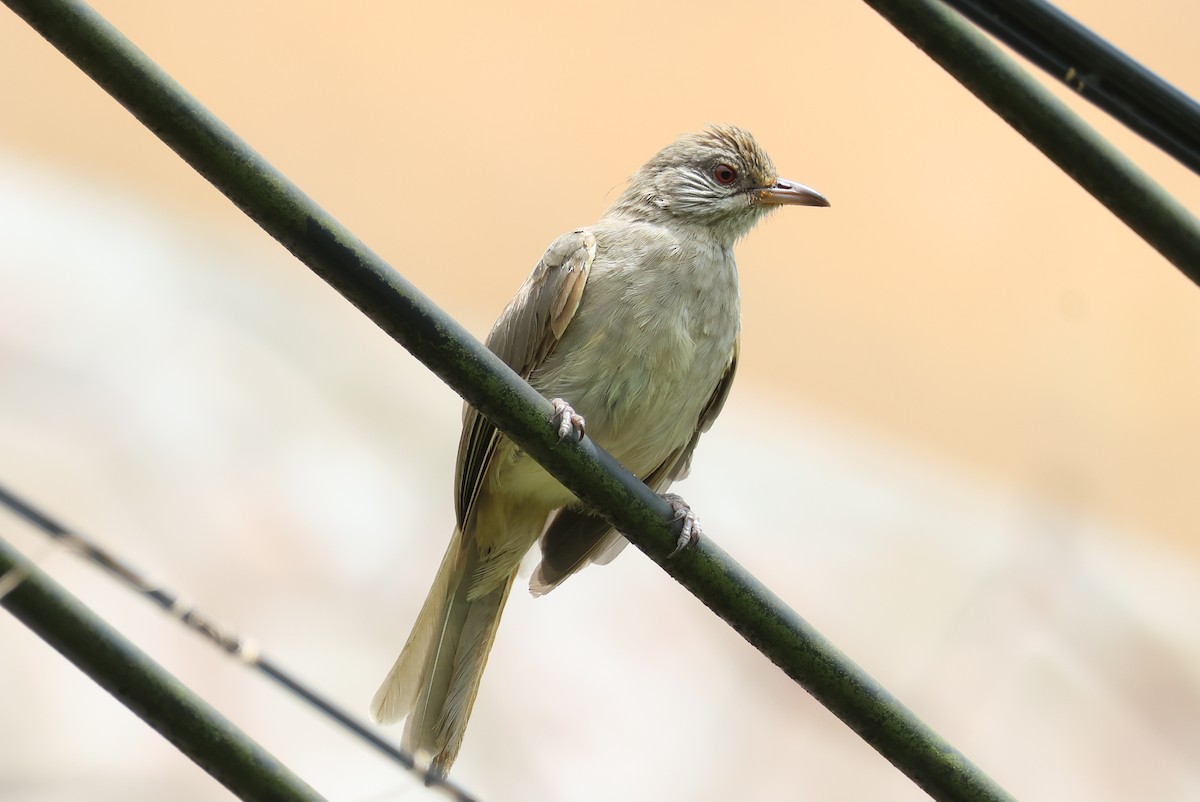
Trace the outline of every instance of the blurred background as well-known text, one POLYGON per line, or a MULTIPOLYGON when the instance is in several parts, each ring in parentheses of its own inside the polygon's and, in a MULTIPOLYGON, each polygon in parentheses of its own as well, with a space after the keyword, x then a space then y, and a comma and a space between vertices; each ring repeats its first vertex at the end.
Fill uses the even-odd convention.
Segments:
MULTIPOLYGON (((379 3, 148 3, 101 0, 96 8, 269 160, 480 337, 555 235, 594 220, 643 161, 681 132, 724 121, 750 128, 785 175, 825 192, 833 209, 790 209, 769 219, 739 247, 745 328, 737 386, 681 489, 718 542, 1019 799, 1195 799, 1200 792, 1200 503, 1200 291, 862 3, 668 4, 413 6, 379 3)), ((7 9, 0 24, 0 481, 139 564, 347 708, 362 715, 416 615, 452 527, 451 481, 460 410, 458 397, 285 252, 7 9)), ((514 592, 454 777, 483 800, 924 799, 923 794, 634 549, 608 567, 588 570, 544 600, 514 592)), ((0 618, 0 798, 16 801, 228 798, 224 790, 6 614, 0 618)), ((435 798, 399 770, 3 512, 0 532, 329 798, 353 801, 435 798)), ((1059 5, 1192 96, 1200 96, 1196 3, 1065 0, 1059 5)), ((1200 209, 1198 178, 1074 98, 1069 103, 1192 210, 1200 209)))

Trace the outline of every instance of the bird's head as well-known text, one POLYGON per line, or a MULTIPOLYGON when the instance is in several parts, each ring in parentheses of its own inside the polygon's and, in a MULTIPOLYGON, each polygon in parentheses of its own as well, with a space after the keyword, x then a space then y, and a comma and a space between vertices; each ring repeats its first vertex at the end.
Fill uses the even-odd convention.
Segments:
POLYGON ((715 125, 702 132, 685 134, 659 152, 636 173, 610 212, 661 221, 672 218, 679 222, 707 228, 719 239, 730 244, 746 234, 764 214, 782 205, 829 206, 829 202, 819 193, 809 187, 779 177, 770 158, 747 131, 733 126, 715 125))

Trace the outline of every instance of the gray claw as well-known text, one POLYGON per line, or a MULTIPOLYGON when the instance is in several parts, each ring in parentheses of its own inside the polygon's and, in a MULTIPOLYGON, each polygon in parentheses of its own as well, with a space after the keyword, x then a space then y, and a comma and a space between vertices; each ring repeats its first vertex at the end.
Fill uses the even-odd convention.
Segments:
POLYGON ((660 496, 669 503, 674 513, 673 521, 682 521, 681 529, 675 549, 668 555, 668 559, 673 558, 684 549, 699 540, 703 533, 702 527, 698 518, 692 511, 689 505, 679 496, 675 494, 668 493, 660 496))
POLYGON ((558 421, 558 438, 560 442, 573 434, 576 442, 582 440, 585 432, 585 421, 583 417, 575 412, 567 402, 560 398, 550 400, 554 410, 554 419, 558 421))

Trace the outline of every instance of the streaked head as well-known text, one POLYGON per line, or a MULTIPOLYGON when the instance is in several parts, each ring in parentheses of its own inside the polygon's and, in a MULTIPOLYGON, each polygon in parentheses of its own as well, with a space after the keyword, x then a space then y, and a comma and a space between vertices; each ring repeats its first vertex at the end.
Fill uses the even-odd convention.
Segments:
POLYGON ((632 177, 627 188, 612 208, 611 212, 657 219, 668 217, 711 228, 723 240, 733 241, 746 234, 765 213, 781 205, 830 206, 829 202, 819 193, 808 187, 779 177, 770 158, 747 131, 733 126, 715 125, 704 131, 683 135, 652 158, 632 177))

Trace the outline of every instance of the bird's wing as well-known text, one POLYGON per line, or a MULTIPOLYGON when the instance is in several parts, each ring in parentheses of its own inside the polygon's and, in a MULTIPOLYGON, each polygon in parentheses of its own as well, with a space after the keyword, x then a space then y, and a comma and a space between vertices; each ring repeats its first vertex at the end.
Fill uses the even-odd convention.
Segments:
MULTIPOLYGON (((558 586, 568 577, 589 563, 606 564, 616 557, 627 543, 624 537, 610 526, 606 520, 588 509, 578 508, 563 508, 552 518, 541 539, 542 558, 531 579, 530 588, 535 595, 543 595, 558 586)), ((694 450, 701 434, 709 430, 726 402, 735 374, 740 348, 739 339, 735 344, 725 371, 698 418, 697 425, 688 442, 676 450, 643 480, 656 493, 663 492, 673 481, 686 477, 694 450)))
MULTIPOLYGON (((525 380, 551 354, 577 311, 596 251, 596 239, 590 231, 578 230, 558 238, 549 248, 515 297, 494 326, 484 344, 525 380)), ((473 408, 466 404, 456 467, 456 514, 459 527, 464 527, 477 497, 501 435, 490 422, 473 408)))

